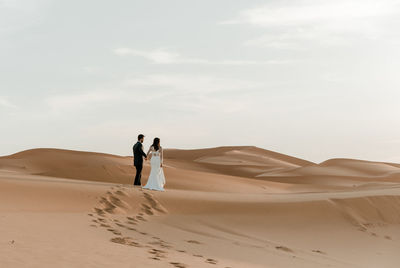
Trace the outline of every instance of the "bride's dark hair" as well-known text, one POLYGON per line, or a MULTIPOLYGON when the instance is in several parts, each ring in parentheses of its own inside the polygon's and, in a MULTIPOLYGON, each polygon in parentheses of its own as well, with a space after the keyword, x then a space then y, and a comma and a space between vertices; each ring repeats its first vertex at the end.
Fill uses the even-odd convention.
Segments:
POLYGON ((154 138, 154 140, 152 146, 154 147, 155 151, 158 151, 160 147, 160 139, 158 138, 154 138))

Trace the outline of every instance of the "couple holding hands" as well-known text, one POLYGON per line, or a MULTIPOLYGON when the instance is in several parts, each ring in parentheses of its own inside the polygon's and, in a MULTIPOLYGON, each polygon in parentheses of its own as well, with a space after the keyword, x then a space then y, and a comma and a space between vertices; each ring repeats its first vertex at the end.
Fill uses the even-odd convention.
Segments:
POLYGON ((147 189, 160 191, 164 191, 165 178, 162 166, 163 162, 163 150, 160 144, 160 139, 155 137, 153 143, 146 154, 143 150, 144 134, 139 134, 137 143, 133 146, 134 164, 136 170, 136 174, 134 184, 136 186, 141 186, 141 175, 143 167, 143 160, 147 160, 150 159, 151 169, 147 184, 142 188, 147 189))

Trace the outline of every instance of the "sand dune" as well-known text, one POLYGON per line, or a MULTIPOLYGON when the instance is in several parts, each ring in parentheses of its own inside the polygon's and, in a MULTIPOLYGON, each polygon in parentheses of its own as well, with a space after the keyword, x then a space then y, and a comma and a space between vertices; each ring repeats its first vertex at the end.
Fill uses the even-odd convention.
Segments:
POLYGON ((196 150, 167 150, 166 156, 169 161, 170 165, 183 169, 197 170, 236 176, 253 178, 263 172, 274 172, 287 170, 314 164, 311 162, 255 147, 221 147, 217 148, 196 150))
POLYGON ((103 181, 119 183, 129 183, 131 178, 131 174, 134 170, 131 157, 124 157, 106 154, 53 149, 35 149, 18 153, 13 155, 0 158, 0 169, 5 170, 17 171, 22 173, 55 177, 97 181, 103 181))
MULTIPOLYGON (((31 150, 0 158, 0 228, 2 236, 0 247, 0 267, 397 267, 400 260, 397 249, 400 245, 400 165, 348 159, 334 159, 318 164, 254 147, 223 147, 197 150, 165 150, 166 192, 145 191, 132 186, 134 170, 131 158, 106 154, 50 149, 31 150)), ((143 178, 148 176, 149 168, 146 164, 143 178)))

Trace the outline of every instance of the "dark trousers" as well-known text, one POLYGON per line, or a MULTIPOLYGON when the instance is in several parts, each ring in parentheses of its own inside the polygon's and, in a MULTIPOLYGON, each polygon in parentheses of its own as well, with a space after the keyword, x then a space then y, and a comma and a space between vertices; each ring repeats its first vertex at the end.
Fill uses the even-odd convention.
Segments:
POLYGON ((135 185, 141 186, 141 174, 143 167, 143 165, 135 165, 136 170, 136 174, 134 184, 135 185))

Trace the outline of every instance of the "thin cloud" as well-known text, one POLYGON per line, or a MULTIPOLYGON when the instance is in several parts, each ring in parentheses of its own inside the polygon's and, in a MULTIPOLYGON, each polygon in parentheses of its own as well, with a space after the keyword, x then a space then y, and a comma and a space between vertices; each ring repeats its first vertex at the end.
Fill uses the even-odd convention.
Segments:
POLYGON ((260 82, 237 79, 230 79, 220 78, 209 75, 199 75, 177 74, 149 74, 151 75, 146 75, 128 78, 124 82, 124 87, 141 88, 152 88, 156 90, 168 90, 168 92, 177 93, 184 93, 188 94, 197 93, 214 93, 231 91, 250 90, 259 88, 263 88, 265 84, 260 82))
POLYGON ((224 106, 225 112, 232 112, 243 108, 245 104, 243 98, 235 99, 238 96, 246 95, 255 90, 260 90, 266 87, 264 83, 245 80, 220 78, 206 75, 168 74, 152 74, 130 77, 128 77, 115 86, 118 89, 105 89, 50 96, 44 100, 46 105, 57 115, 70 115, 83 110, 99 111, 100 114, 103 111, 105 106, 121 107, 129 105, 144 105, 156 103, 160 106, 174 107, 177 110, 192 112, 205 111, 210 111, 212 107, 218 107, 217 110, 224 106))
POLYGON ((29 27, 32 27, 32 25, 37 25, 43 21, 43 17, 41 13, 41 9, 51 3, 47 0, 0 0, 0 34, 22 30, 29 27))
POLYGON ((168 52, 162 49, 160 49, 149 51, 145 51, 128 48, 118 48, 114 50, 114 54, 121 56, 135 56, 142 57, 155 63, 160 64, 165 64, 178 63, 182 61, 182 60, 178 54, 174 53, 168 52))
POLYGON ((400 7, 397 2, 392 0, 373 1, 371 0, 340 0, 332 2, 310 1, 298 1, 289 5, 282 6, 276 5, 268 5, 260 7, 248 9, 241 12, 237 18, 232 20, 223 21, 222 24, 250 24, 263 27, 278 26, 314 25, 318 21, 327 24, 337 24, 333 27, 341 28, 342 30, 349 29, 353 29, 353 25, 344 25, 345 22, 351 21, 353 22, 359 19, 372 19, 383 16, 396 14, 396 8, 400 7))
POLYGON ((115 92, 111 91, 91 91, 87 92, 65 95, 58 95, 49 97, 45 99, 45 103, 54 110, 58 110, 75 109, 90 107, 91 105, 95 105, 101 103, 119 100, 122 98, 120 95, 115 92))
POLYGON ((124 87, 132 89, 140 89, 147 93, 144 95, 154 95, 158 96, 157 102, 161 105, 166 105, 166 107, 172 107, 183 112, 204 113, 234 113, 239 111, 243 111, 252 107, 249 103, 246 97, 259 90, 264 90, 266 85, 260 82, 230 78, 222 78, 210 75, 167 74, 152 74, 137 77, 127 78, 124 83, 124 87))
POLYGON ((138 95, 142 89, 138 88, 130 88, 128 89, 107 89, 91 90, 69 94, 55 95, 47 97, 44 101, 47 106, 51 109, 56 112, 60 112, 71 111, 71 112, 88 109, 93 109, 95 110, 103 107, 103 105, 118 105, 124 103, 145 103, 150 101, 154 99, 154 96, 151 94, 142 95, 138 99, 138 95))
POLYGON ((302 45, 311 42, 326 45, 344 45, 360 38, 374 40, 387 34, 394 30, 393 25, 388 27, 387 21, 394 18, 400 14, 400 6, 398 1, 388 0, 377 1, 369 0, 340 0, 338 1, 325 2, 317 1, 298 1, 294 2, 289 5, 271 4, 259 7, 247 9, 243 11, 234 19, 223 21, 219 24, 245 24, 266 29, 268 32, 259 37, 246 41, 245 45, 261 46, 268 47, 290 49, 297 48, 302 45))
POLYGON ((1 97, 0 95, 0 107, 11 109, 15 109, 18 107, 12 103, 7 99, 5 97, 1 97))
POLYGON ((182 56, 178 53, 168 51, 164 49, 157 49, 148 51, 140 50, 129 48, 122 48, 113 49, 114 54, 121 56, 132 56, 141 57, 146 59, 156 64, 197 64, 220 65, 254 65, 277 64, 286 64, 292 61, 286 60, 263 60, 259 61, 249 60, 222 60, 218 61, 196 58, 187 58, 182 56))

